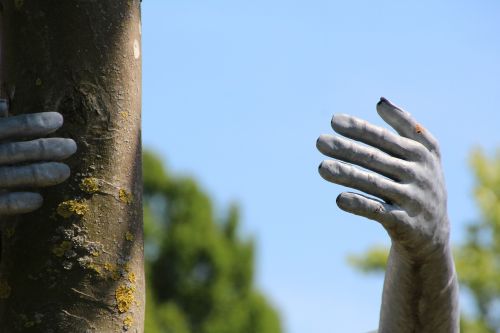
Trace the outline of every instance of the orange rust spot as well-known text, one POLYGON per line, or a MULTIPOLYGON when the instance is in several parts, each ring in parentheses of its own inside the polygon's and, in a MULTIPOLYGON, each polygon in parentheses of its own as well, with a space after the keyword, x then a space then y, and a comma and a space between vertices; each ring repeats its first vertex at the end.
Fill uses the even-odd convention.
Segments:
POLYGON ((417 124, 415 127, 415 131, 419 134, 421 134, 423 131, 423 127, 421 125, 417 124))

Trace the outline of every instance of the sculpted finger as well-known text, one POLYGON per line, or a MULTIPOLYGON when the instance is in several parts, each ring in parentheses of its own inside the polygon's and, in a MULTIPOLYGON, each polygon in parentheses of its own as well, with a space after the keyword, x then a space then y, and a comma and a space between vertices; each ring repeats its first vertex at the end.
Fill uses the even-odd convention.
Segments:
POLYGON ((332 160, 324 160, 319 167, 319 174, 326 180, 341 185, 353 188, 380 198, 388 202, 400 203, 408 199, 408 196, 403 186, 391 180, 376 174, 360 170, 348 164, 332 160))
POLYGON ((424 128, 407 112, 398 107, 383 97, 382 97, 377 104, 377 113, 402 136, 416 141, 425 146, 428 150, 439 153, 437 140, 433 137, 431 133, 424 128))
POLYGON ((419 160, 423 154, 424 148, 417 142, 395 134, 383 128, 371 124, 358 118, 342 114, 333 116, 332 121, 332 128, 338 133, 349 138, 362 142, 379 149, 395 157, 407 160, 419 160))
POLYGON ((358 165, 377 172, 394 180, 399 180, 411 178, 409 170, 410 170, 409 162, 393 157, 377 149, 360 144, 343 138, 338 136, 326 135, 321 135, 317 141, 317 146, 318 150, 327 156, 358 165))
POLYGON ((0 118, 0 139, 7 139, 23 137, 39 136, 43 136, 53 132, 63 125, 63 119, 62 115, 56 112, 44 112, 40 113, 28 114, 4 118, 0 118))
POLYGON ((349 192, 343 192, 337 197, 336 201, 339 208, 347 212, 379 222, 387 229, 393 229, 395 225, 403 223, 406 213, 400 209, 392 205, 360 194, 349 192))
POLYGON ((0 187, 4 188, 21 187, 44 187, 58 184, 66 180, 70 175, 70 169, 66 164, 54 162, 47 163, 41 163, 19 166, 0 167, 0 187))
POLYGON ((59 161, 67 158, 76 152, 77 147, 75 141, 71 139, 57 138, 46 138, 23 142, 15 142, 3 144, 0 144, 0 164, 8 164, 21 163, 33 161, 59 161))
POLYGON ((15 192, 13 193, 0 194, 0 215, 10 215, 28 213, 33 211, 41 207, 43 202, 43 198, 40 194, 31 192, 15 192))

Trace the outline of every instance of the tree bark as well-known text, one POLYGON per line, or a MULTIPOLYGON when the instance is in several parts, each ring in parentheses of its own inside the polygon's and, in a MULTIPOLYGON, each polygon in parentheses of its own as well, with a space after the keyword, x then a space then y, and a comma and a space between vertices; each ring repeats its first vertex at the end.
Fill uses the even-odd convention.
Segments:
POLYGON ((78 152, 68 160, 72 173, 70 179, 61 185, 43 190, 44 206, 34 213, 3 220, 0 226, 2 233, 2 248, 0 268, 0 332, 143 332, 144 307, 145 303, 143 262, 142 200, 140 121, 141 93, 140 0, 3 0, 3 20, 2 24, 4 64, 2 70, 11 105, 11 114, 51 111, 63 113, 65 124, 54 136, 74 138, 78 145, 78 152))

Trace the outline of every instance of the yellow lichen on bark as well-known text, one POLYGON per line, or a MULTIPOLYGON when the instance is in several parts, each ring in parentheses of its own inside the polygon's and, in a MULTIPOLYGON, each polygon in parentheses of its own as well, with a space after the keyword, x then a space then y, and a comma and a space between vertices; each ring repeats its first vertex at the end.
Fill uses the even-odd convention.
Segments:
POLYGON ((135 299, 135 298, 134 294, 136 289, 134 285, 127 285, 123 284, 119 286, 118 287, 115 292, 115 296, 117 304, 118 312, 123 313, 129 311, 135 299))
POLYGON ((133 317, 131 315, 127 315, 124 320, 123 323, 124 325, 127 329, 131 327, 133 323, 133 317))
POLYGON ((56 211, 61 216, 65 218, 68 218, 74 215, 82 216, 86 214, 89 210, 86 204, 81 201, 75 200, 68 200, 59 204, 56 211))
POLYGON ((98 264, 91 262, 86 265, 86 268, 91 270, 98 274, 100 276, 102 276, 102 273, 101 269, 98 264))
POLYGON ((127 231, 125 235, 125 239, 128 241, 133 241, 134 239, 134 235, 129 231, 127 231))
POLYGON ((117 269, 116 269, 111 272, 111 279, 115 280, 113 281, 118 281, 121 277, 121 272, 117 269))
POLYGON ((98 192, 100 188, 100 185, 98 180, 99 179, 90 177, 88 178, 83 178, 80 184, 80 189, 85 192, 91 194, 98 192))
POLYGON ((141 63, 133 58, 133 41, 141 41, 137 29, 140 19, 140 0, 106 1, 59 1, 54 12, 54 1, 9 0, 2 2, 3 23, 2 40, 9 51, 1 68, 8 95, 16 90, 16 102, 11 111, 16 116, 37 107, 61 113, 65 122, 58 135, 65 138, 73 138, 79 150, 67 163, 71 170, 71 177, 63 184, 43 189, 45 202, 39 210, 4 222, 2 252, 8 260, 3 260, 0 278, 0 300, 4 309, 0 322, 0 332, 32 331, 41 332, 57 331, 72 332, 87 330, 98 332, 143 332, 145 297, 143 264, 142 206, 140 124, 141 94, 141 63), (1 279, 6 279, 12 289, 7 299, 2 299, 8 292, 1 279), (137 283, 130 283, 129 269, 135 272, 137 283), (36 310, 45 316, 43 322, 36 321, 36 310), (10 225, 18 225, 16 229, 9 230, 10 225), (56 50, 53 45, 65 45, 56 50), (24 312, 26 320, 19 319, 24 312))
POLYGON ((121 202, 128 204, 132 203, 132 194, 128 192, 124 189, 120 189, 119 192, 119 198, 121 202))
POLYGON ((109 279, 113 279, 111 280, 117 281, 121 278, 122 274, 122 269, 117 266, 112 264, 108 262, 105 262, 103 268, 108 272, 107 277, 109 279))

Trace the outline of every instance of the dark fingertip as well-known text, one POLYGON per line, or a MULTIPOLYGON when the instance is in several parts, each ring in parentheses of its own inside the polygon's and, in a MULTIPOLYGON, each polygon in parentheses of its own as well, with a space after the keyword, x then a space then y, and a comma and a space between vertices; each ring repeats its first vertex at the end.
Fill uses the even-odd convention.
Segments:
POLYGON ((342 194, 339 194, 336 199, 336 203, 339 207, 340 199, 342 194))
POLYGON ((390 104, 390 102, 384 97, 380 97, 380 99, 378 103, 379 104, 385 103, 390 104))
POLYGON ((389 100, 384 97, 381 97, 379 101, 376 106, 378 112, 381 108, 382 111, 384 107, 391 107, 392 105, 389 100))
POLYGON ((337 132, 338 128, 338 123, 339 119, 338 115, 333 115, 331 121, 331 128, 335 131, 337 132))
POLYGON ((328 141, 329 136, 324 134, 323 134, 319 136, 316 142, 316 147, 320 152, 324 154, 325 148, 325 141, 328 141))
POLYGON ((339 208, 345 211, 347 210, 346 202, 345 197, 345 193, 343 192, 339 194, 336 199, 336 203, 339 208))
POLYGON ((377 107, 381 107, 383 105, 387 107, 388 107, 393 110, 402 111, 399 107, 394 104, 384 97, 381 97, 379 102, 377 103, 377 107))
POLYGON ((355 122, 355 118, 349 115, 343 114, 337 114, 332 117, 331 126, 334 131, 341 134, 344 130, 353 126, 353 122, 355 122))

